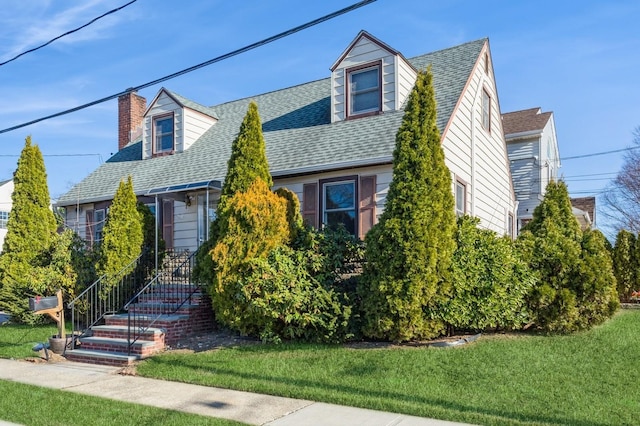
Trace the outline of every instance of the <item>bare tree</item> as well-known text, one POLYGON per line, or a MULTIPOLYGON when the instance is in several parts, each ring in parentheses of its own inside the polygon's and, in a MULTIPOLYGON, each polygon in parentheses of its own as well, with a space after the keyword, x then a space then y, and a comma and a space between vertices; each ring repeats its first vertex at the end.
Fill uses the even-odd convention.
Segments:
POLYGON ((637 235, 640 231, 640 126, 634 130, 633 144, 625 155, 623 165, 617 176, 604 193, 602 197, 604 208, 602 213, 609 219, 610 225, 616 233, 621 230, 625 229, 630 231, 637 235))

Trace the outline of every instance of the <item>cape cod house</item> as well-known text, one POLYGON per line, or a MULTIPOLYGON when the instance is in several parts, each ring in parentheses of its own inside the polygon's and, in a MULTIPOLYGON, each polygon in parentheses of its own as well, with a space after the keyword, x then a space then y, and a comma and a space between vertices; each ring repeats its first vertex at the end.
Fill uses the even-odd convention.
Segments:
POLYGON ((392 155, 405 104, 419 71, 431 66, 437 106, 437 116, 446 162, 451 172, 456 213, 480 217, 480 226, 501 234, 514 235, 517 206, 511 176, 488 38, 407 59, 399 51, 362 30, 332 64, 327 78, 213 106, 204 106, 163 88, 147 106, 145 99, 133 92, 119 98, 119 151, 57 201, 57 206, 66 208, 65 223, 89 241, 100 240, 103 221, 120 180, 132 175, 136 195, 156 212, 168 248, 195 250, 207 237, 209 222, 213 219, 232 144, 251 100, 257 103, 262 121, 267 154, 275 187, 286 187, 298 194, 305 221, 316 226, 339 221, 360 238, 375 224, 385 205, 385 199, 392 176, 392 155))

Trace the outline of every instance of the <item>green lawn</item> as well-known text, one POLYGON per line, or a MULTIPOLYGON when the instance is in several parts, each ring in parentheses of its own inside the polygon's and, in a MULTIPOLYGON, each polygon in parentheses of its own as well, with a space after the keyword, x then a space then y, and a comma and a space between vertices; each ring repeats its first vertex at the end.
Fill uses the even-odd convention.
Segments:
POLYGON ((53 335, 57 334, 57 327, 55 324, 34 326, 21 325, 4 323, 0 327, 0 358, 14 358, 19 359, 29 357, 38 356, 38 353, 32 351, 33 346, 38 343, 48 342, 48 338, 53 335))
POLYGON ((588 426, 638 424, 640 409, 640 310, 619 312, 611 321, 590 331, 567 336, 486 336, 467 346, 452 348, 407 347, 391 349, 351 349, 346 347, 310 345, 250 346, 191 354, 169 352, 146 361, 137 370, 143 376, 341 404, 472 423, 504 425, 523 424, 579 425, 588 426))
POLYGON ((243 425, 241 423, 141 405, 117 401, 19 383, 0 380, 0 420, 8 421, 31 426, 72 425, 106 425, 211 425, 224 426, 243 425))

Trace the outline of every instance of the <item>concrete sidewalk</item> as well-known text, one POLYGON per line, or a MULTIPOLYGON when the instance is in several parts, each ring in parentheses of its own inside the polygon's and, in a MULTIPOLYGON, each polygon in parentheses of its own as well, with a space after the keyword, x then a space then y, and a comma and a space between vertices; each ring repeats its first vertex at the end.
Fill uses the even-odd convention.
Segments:
POLYGON ((193 413, 207 416, 230 419, 253 425, 288 426, 296 425, 317 426, 365 425, 370 426, 443 426, 460 424, 450 422, 309 401, 258 394, 123 375, 119 374, 121 368, 90 365, 72 362, 42 363, 0 359, 0 380, 13 381, 101 397, 193 413))

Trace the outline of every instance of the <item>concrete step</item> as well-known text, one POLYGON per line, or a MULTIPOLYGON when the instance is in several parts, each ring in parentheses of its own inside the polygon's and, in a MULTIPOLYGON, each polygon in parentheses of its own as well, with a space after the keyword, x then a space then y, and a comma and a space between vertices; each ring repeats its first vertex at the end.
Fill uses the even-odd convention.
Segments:
MULTIPOLYGON (((91 327, 92 335, 88 337, 113 338, 127 338, 129 331, 129 327, 125 325, 103 325, 91 327)), ((152 327, 141 333, 139 340, 158 342, 164 344, 165 329, 152 327)), ((132 328, 131 333, 136 332, 132 328)), ((139 330, 137 334, 140 334, 139 330)))
POLYGON ((137 314, 148 314, 152 315, 160 313, 171 313, 188 315, 190 311, 194 310, 200 307, 200 305, 196 303, 189 304, 187 303, 181 305, 181 303, 150 302, 149 302, 142 302, 130 305, 129 312, 137 314))
MULTIPOLYGON (((175 322, 187 320, 189 319, 189 315, 183 314, 161 314, 158 319, 156 315, 140 315, 136 317, 136 326, 147 326, 150 322, 155 320, 153 326, 156 328, 166 328, 165 325, 175 322)), ((105 315, 105 325, 124 326, 128 326, 129 316, 128 314, 115 314, 111 315, 105 315)))
POLYGON ((132 354, 128 356, 126 352, 122 353, 89 350, 79 349, 70 350, 65 352, 66 360, 91 364, 115 366, 127 366, 132 364, 140 358, 132 354))
MULTIPOLYGON (((79 347, 84 350, 97 351, 110 353, 127 353, 129 343, 127 338, 88 337, 79 338, 79 347)), ((164 342, 158 342, 143 340, 136 340, 131 346, 131 353, 141 358, 145 358, 163 350, 165 347, 164 342)))

